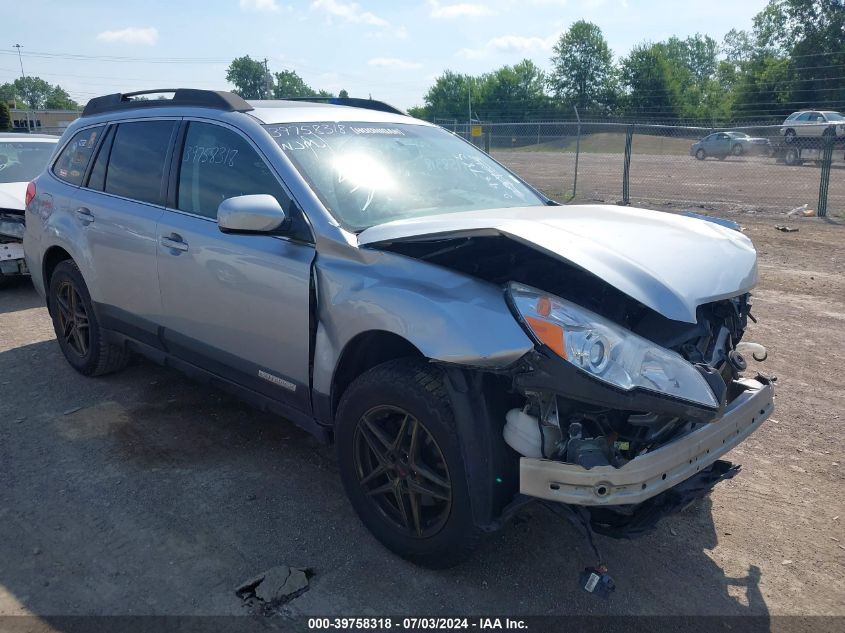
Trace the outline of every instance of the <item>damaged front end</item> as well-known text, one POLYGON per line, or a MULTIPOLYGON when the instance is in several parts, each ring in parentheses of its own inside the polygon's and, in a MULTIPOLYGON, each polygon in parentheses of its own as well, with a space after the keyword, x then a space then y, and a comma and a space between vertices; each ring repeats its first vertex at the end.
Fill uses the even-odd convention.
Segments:
POLYGON ((773 384, 767 377, 746 378, 745 346, 757 361, 766 359, 764 347, 742 341, 751 312, 750 291, 757 282, 756 254, 749 239, 737 231, 697 219, 637 209, 600 206, 456 214, 381 225, 362 232, 360 243, 453 270, 502 289, 514 317, 535 345, 517 363, 499 371, 509 377, 516 395, 503 428, 505 442, 520 455, 518 504, 529 498, 561 503, 581 514, 589 512, 594 530, 616 535, 639 533, 666 513, 680 509, 738 469, 718 459, 754 431, 773 411, 773 384))
POLYGON ((6 277, 24 275, 28 273, 24 257, 24 252, 22 243, 25 225, 23 211, 17 211, 0 209, 0 285, 6 277))
POLYGON ((524 408, 509 411, 504 431, 505 441, 520 454, 520 492, 530 497, 587 507, 595 531, 614 536, 631 536, 645 531, 662 517, 686 507, 693 500, 708 493, 716 483, 734 475, 739 467, 718 459, 755 431, 773 411, 773 382, 760 374, 754 380, 740 376, 747 363, 738 348, 751 311, 748 294, 699 306, 696 324, 674 322, 634 303, 615 322, 552 295, 512 283, 510 295, 514 312, 539 345, 527 355, 513 379, 516 390, 526 398, 524 408))

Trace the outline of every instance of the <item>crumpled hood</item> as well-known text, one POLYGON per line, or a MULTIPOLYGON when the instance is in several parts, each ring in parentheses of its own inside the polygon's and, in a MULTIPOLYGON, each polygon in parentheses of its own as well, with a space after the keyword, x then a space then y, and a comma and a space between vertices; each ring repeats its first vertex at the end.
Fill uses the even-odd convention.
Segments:
POLYGON ((0 209, 7 209, 24 211, 25 207, 25 196, 28 182, 15 182, 11 183, 0 183, 0 209))
POLYGON ((525 207, 453 213, 394 221, 369 228, 358 234, 359 246, 376 246, 381 243, 479 235, 504 235, 592 273, 631 297, 670 319, 695 323, 697 306, 747 292, 757 284, 756 252, 750 240, 741 233, 708 221, 668 213, 611 205, 573 205, 564 206, 525 207))

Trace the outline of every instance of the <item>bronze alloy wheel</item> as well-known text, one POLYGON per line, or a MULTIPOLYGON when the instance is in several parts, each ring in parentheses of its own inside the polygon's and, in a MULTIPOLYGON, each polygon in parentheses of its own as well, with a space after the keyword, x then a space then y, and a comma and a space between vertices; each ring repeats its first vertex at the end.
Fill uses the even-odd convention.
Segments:
POLYGON ((392 406, 378 406, 368 411, 361 417, 355 430, 353 442, 353 456, 359 484, 381 513, 397 528, 408 536, 426 538, 439 532, 449 517, 452 505, 452 486, 448 468, 442 451, 425 425, 403 409, 392 406))
POLYGON ((71 281, 65 281, 60 285, 56 298, 56 307, 58 311, 58 320, 60 333, 69 348, 81 358, 86 357, 90 348, 89 318, 83 301, 77 289, 71 281))

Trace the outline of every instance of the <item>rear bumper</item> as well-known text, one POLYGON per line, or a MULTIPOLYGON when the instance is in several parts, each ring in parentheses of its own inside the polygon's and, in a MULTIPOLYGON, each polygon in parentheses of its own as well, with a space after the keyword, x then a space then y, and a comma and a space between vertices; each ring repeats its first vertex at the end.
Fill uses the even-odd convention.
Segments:
POLYGON ((579 465, 541 459, 520 458, 520 492, 525 495, 568 504, 588 506, 605 506, 641 503, 681 483, 712 464, 721 456, 742 442, 772 414, 774 389, 771 383, 761 377, 757 379, 741 379, 736 382, 744 390, 727 406, 720 420, 705 424, 696 430, 653 451, 635 458, 620 468, 600 466, 588 470, 579 465))

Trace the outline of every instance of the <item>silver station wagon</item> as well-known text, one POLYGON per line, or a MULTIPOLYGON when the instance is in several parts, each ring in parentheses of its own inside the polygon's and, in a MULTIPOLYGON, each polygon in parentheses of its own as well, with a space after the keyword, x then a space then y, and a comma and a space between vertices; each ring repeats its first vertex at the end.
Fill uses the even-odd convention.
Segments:
POLYGON ((139 93, 96 97, 65 133, 48 167, 28 187, 24 252, 37 291, 45 297, 64 357, 80 373, 92 376, 120 370, 135 353, 235 393, 255 406, 289 419, 337 448, 340 474, 349 499, 364 524, 387 548, 415 562, 435 567, 455 564, 527 502, 540 502, 583 518, 586 530, 614 536, 636 535, 735 473, 738 467, 719 458, 755 430, 773 411, 773 385, 761 374, 743 377, 752 354, 761 361, 764 347, 741 341, 750 315, 750 291, 757 281, 756 251, 743 233, 704 219, 609 205, 560 206, 471 144, 437 127, 373 100, 245 101, 231 93, 183 89, 166 99, 138 100, 139 93))

